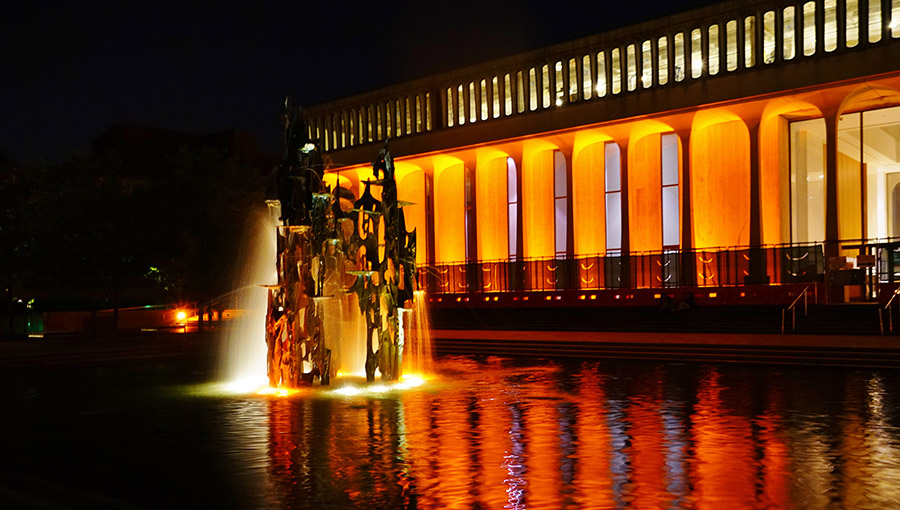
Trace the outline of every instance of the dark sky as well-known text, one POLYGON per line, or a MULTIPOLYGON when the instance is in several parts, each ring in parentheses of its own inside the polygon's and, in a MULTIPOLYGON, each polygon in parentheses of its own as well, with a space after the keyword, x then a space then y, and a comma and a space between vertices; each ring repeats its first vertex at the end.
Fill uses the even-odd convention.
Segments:
POLYGON ((89 147, 90 141, 115 123, 123 122, 203 134, 234 127, 250 132, 265 151, 280 152, 278 119, 286 92, 308 105, 587 35, 707 4, 713 0, 584 2, 527 1, 502 3, 459 1, 396 2, 390 4, 296 0, 282 5, 266 2, 184 1, 169 5, 162 2, 133 5, 128 1, 51 3, 23 1, 0 7, 0 90, 3 106, 0 124, 0 148, 17 159, 53 160, 89 147))

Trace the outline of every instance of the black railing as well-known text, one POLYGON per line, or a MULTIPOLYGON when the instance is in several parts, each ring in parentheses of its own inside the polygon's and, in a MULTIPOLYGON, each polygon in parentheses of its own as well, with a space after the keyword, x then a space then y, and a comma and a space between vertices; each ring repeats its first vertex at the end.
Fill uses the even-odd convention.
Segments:
POLYGON ((482 292, 547 291, 631 288, 668 288, 688 286, 737 286, 752 283, 768 283, 779 284, 822 281, 825 268, 823 244, 795 244, 749 248, 694 250, 670 250, 622 255, 598 255, 567 258, 532 259, 509 261, 489 261, 470 263, 438 264, 421 268, 419 284, 428 292, 442 294, 482 292))

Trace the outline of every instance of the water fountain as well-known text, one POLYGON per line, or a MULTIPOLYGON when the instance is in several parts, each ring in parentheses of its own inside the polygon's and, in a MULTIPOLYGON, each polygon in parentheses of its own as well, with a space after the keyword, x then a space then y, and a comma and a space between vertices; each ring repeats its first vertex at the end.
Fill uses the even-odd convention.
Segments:
POLYGON ((416 291, 416 233, 407 232, 402 203, 398 198, 392 158, 386 141, 374 162, 372 179, 365 181, 365 190, 349 209, 342 209, 337 195, 343 190, 338 184, 334 190, 323 184, 324 165, 315 142, 311 140, 301 110, 288 100, 285 121, 285 159, 279 170, 277 199, 267 202, 280 219, 277 229, 277 284, 269 285, 266 320, 267 376, 271 387, 292 388, 311 384, 317 379, 326 386, 336 374, 364 370, 367 382, 373 382, 378 370, 385 381, 399 381, 405 365, 421 368, 422 360, 430 356, 423 309, 422 293, 416 291), (373 197, 371 187, 381 187, 381 201, 373 197))

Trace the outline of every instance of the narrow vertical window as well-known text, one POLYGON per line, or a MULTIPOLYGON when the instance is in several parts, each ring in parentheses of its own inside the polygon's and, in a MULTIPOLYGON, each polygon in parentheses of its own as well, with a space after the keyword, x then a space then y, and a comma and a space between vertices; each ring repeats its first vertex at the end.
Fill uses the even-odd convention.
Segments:
POLYGON ((464 223, 465 259, 467 262, 471 261, 470 253, 472 253, 475 241, 472 237, 472 230, 470 227, 475 223, 474 196, 473 190, 474 180, 473 172, 468 166, 464 166, 464 223))
POLYGON ((416 128, 416 133, 421 133, 423 130, 422 105, 421 102, 421 95, 417 94, 415 97, 415 106, 416 128))
POLYGON ((738 63, 738 52, 737 29, 737 20, 732 20, 726 23, 726 71, 733 71, 737 69, 738 63))
POLYGON ((492 94, 492 118, 500 118, 500 94, 499 81, 497 76, 492 78, 491 86, 492 94))
POLYGON ((525 103, 524 80, 522 71, 517 71, 516 76, 516 91, 517 113, 521 113, 525 111, 525 103))
POLYGON ((627 83, 627 91, 633 91, 637 88, 636 48, 634 44, 629 44, 626 48, 626 61, 627 83))
POLYGON ((719 70, 720 57, 719 36, 719 27, 717 23, 708 27, 708 71, 709 75, 713 75, 718 74, 719 70))
POLYGON ((804 3, 802 8, 803 12, 803 52, 804 56, 810 56, 815 53, 816 39, 815 8, 815 0, 804 3))
POLYGON ((538 104, 537 77, 537 73, 536 68, 533 67, 529 69, 529 110, 533 111, 537 110, 538 104))
POLYGON ((568 222, 567 207, 568 197, 567 186, 567 171, 565 158, 561 151, 554 151, 554 193, 555 231, 555 250, 556 258, 561 259, 566 258, 567 246, 567 226, 568 222))
POLYGON ((605 198, 606 220, 606 250, 609 255, 618 254, 622 247, 621 183, 620 151, 618 145, 614 142, 605 142, 605 198))
POLYGON ((481 111, 480 120, 484 121, 489 118, 489 97, 487 89, 487 83, 485 79, 482 79, 480 83, 481 111))
POLYGON ((397 137, 401 136, 404 132, 403 119, 404 121, 404 113, 403 108, 404 104, 400 101, 402 100, 396 99, 394 105, 396 127, 395 134, 397 137))
POLYGON ((756 64, 756 20, 755 16, 749 16, 744 19, 744 64, 745 68, 751 68, 756 64))
POLYGON ((686 75, 685 62, 685 50, 684 33, 679 33, 674 36, 674 45, 673 49, 674 63, 674 78, 676 82, 683 81, 686 75))
POLYGON ((825 51, 828 52, 834 51, 837 47, 837 0, 824 0, 823 8, 824 16, 823 45, 825 51))
POLYGON ((611 65, 612 69, 611 76, 612 84, 611 90, 613 94, 617 94, 621 92, 622 77, 620 56, 620 52, 619 48, 614 48, 611 52, 611 65))
POLYGON ((597 55, 596 85, 595 86, 597 97, 605 97, 607 94, 607 74, 605 58, 605 52, 601 51, 597 55))
POLYGON ((329 151, 331 147, 331 125, 332 121, 330 116, 326 116, 325 120, 324 131, 325 151, 329 151))
POLYGON ((455 114, 455 110, 453 107, 453 99, 454 93, 451 87, 446 90, 446 100, 447 122, 447 127, 454 127, 455 114))
POLYGON ((582 58, 582 95, 584 100, 590 100, 592 97, 592 91, 593 87, 592 80, 590 55, 584 55, 582 58))
POLYGON ((430 93, 426 91, 424 102, 425 100, 425 128, 428 132, 432 130, 432 117, 431 104, 430 93))
POLYGON ((691 33, 691 77, 696 79, 702 75, 703 68, 702 41, 702 34, 700 29, 694 29, 691 33))
POLYGON ((875 43, 880 41, 882 36, 882 23, 881 0, 868 0, 868 43, 875 43))
POLYGON ((365 109, 361 107, 359 111, 358 124, 358 139, 360 144, 364 143, 365 135, 365 109))
POLYGON ((469 116, 469 123, 475 123, 477 116, 477 108, 475 86, 475 82, 470 82, 468 85, 468 94, 469 116))
POLYGON ((517 245, 518 247, 518 212, 517 171, 515 162, 512 157, 507 157, 507 187, 508 191, 507 195, 508 209, 508 252, 510 261, 515 261, 518 256, 517 245))
POLYGON ((551 100, 550 77, 549 64, 544 64, 541 69, 541 90, 542 92, 541 97, 542 101, 541 104, 542 108, 549 108, 551 104, 551 100))
POLYGON ((348 141, 348 135, 347 112, 341 112, 340 117, 340 129, 341 147, 343 148, 347 147, 348 141))
POLYGON ((647 40, 642 43, 641 50, 642 58, 641 79, 643 88, 648 88, 652 87, 653 73, 652 44, 650 40, 647 40))
POLYGON ((382 107, 380 103, 376 108, 376 120, 377 138, 380 142, 383 138, 383 127, 382 129, 383 124, 382 107))
POLYGON ((668 38, 665 36, 659 38, 657 42, 658 62, 658 82, 660 85, 664 85, 668 83, 669 71, 668 46, 668 38))
POLYGON ((782 39, 783 47, 783 56, 784 60, 790 60, 794 58, 796 49, 795 36, 796 27, 795 26, 795 10, 794 6, 789 6, 784 8, 783 13, 782 39))
POLYGON ((504 77, 504 115, 508 116, 512 115, 513 110, 513 106, 512 85, 511 75, 507 73, 504 77))
POLYGON ((392 137, 394 118, 391 102, 387 102, 385 105, 385 111, 386 137, 390 138, 392 137))
POLYGON ((554 87, 555 92, 554 101, 555 106, 562 106, 564 101, 565 94, 564 83, 564 70, 562 61, 557 61, 555 65, 554 82, 555 80, 554 87))
POLYGON ((356 113, 355 109, 351 109, 349 116, 349 123, 348 128, 349 134, 349 138, 348 142, 351 147, 355 145, 356 137, 356 113))
POLYGON ((463 126, 466 122, 465 109, 465 92, 464 88, 461 83, 457 88, 457 122, 459 126, 463 126))
POLYGON ((489 118, 489 97, 487 87, 487 81, 483 78, 480 83, 481 111, 480 120, 484 121, 489 118))
POLYGON ((377 125, 375 115, 375 110, 373 105, 368 106, 368 123, 367 121, 368 129, 367 136, 368 142, 373 142, 375 137, 375 129, 377 125))
POLYGON ((578 85, 579 83, 577 69, 577 62, 575 58, 570 58, 568 64, 569 72, 568 77, 569 102, 572 103, 578 101, 578 85))
POLYGON ((775 59, 776 43, 775 11, 769 11, 764 14, 763 25, 764 36, 763 45, 763 62, 766 64, 770 64, 774 62, 775 59))
POLYGON ((677 135, 670 133, 661 135, 661 152, 662 216, 662 235, 664 248, 678 248, 680 241, 679 180, 678 141, 677 135))
POLYGON ((412 132, 412 111, 410 107, 411 105, 410 98, 408 95, 405 99, 405 134, 410 135, 412 132))
POLYGON ((323 122, 321 118, 320 118, 316 120, 316 139, 317 143, 322 143, 322 136, 323 122))
POLYGON ((856 46, 859 41, 859 17, 858 0, 846 0, 846 21, 845 31, 846 47, 851 48, 856 46))

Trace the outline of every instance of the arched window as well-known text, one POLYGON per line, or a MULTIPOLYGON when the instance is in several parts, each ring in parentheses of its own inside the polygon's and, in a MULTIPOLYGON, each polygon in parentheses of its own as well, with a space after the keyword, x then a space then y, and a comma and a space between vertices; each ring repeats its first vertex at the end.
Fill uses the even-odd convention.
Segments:
POLYGON ((620 150, 616 142, 605 142, 605 197, 606 219, 606 251, 608 255, 617 255, 621 253, 622 245, 622 204, 620 150))

